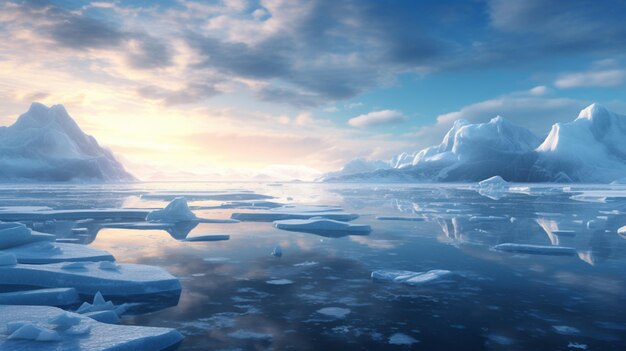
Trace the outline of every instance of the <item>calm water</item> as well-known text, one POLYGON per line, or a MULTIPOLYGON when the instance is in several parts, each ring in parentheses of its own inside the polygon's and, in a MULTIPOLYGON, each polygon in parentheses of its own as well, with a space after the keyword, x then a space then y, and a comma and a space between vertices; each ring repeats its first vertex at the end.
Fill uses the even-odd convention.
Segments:
MULTIPOLYGON (((140 199, 141 194, 157 191, 193 192, 221 190, 248 191, 274 196, 273 202, 303 205, 335 205, 362 216, 353 222, 372 225, 371 235, 331 237, 273 229, 272 223, 200 224, 188 234, 230 234, 230 241, 188 242, 176 240, 186 235, 183 229, 172 234, 159 230, 104 229, 80 239, 85 243, 109 251, 122 263, 138 263, 162 266, 181 280, 183 290, 176 306, 149 313, 124 317, 122 323, 176 328, 186 337, 179 350, 229 349, 256 350, 399 350, 626 350, 626 240, 616 230, 626 224, 626 200, 623 187, 607 193, 592 187, 574 187, 567 192, 546 188, 509 194, 496 200, 458 186, 421 185, 293 184, 272 185, 252 183, 152 184, 125 186, 38 187, 2 188, 0 194, 3 206, 48 206, 54 208, 129 207, 164 207, 168 201, 140 199), (455 273, 438 282, 418 287, 371 281, 370 272, 380 269, 422 270, 445 269, 455 273), (494 251, 493 246, 504 242, 575 247, 579 255, 563 256, 517 254, 494 251), (375 216, 424 216, 423 222, 377 220, 375 216), (344 314, 343 318, 328 316, 317 311, 331 306, 344 314), (282 258, 269 255, 277 244, 283 249, 282 258), (291 284, 273 285, 266 281, 288 279, 291 284), (391 345, 390 340, 395 341, 416 341, 409 345, 391 345), (580 194, 579 188, 594 190, 580 194)), ((253 210, 209 208, 225 201, 189 201, 200 218, 229 218, 231 213, 253 210)), ((63 223, 54 223, 47 229, 63 235, 63 223)))

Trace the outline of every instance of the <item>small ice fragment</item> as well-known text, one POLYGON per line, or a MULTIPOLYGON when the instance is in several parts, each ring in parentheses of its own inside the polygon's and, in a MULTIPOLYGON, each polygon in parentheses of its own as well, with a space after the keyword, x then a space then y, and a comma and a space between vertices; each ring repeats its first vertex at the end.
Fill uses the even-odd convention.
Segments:
POLYGON ((343 308, 337 307, 326 307, 321 309, 317 310, 317 312, 326 316, 335 318, 340 319, 344 318, 351 312, 350 309, 343 308))
POLYGON ((266 281, 267 284, 274 285, 288 285, 293 283, 293 281, 286 279, 274 279, 276 280, 272 280, 266 281))
POLYGON ((379 270, 371 272, 371 278, 374 280, 385 281, 389 281, 397 283, 403 283, 411 285, 420 285, 436 281, 443 277, 452 273, 451 271, 445 270, 432 270, 424 272, 419 272, 396 270, 379 270))
POLYGON ((65 331, 66 334, 73 335, 84 335, 89 334, 91 330, 91 326, 89 325, 86 324, 82 325, 77 325, 73 326, 66 330, 65 331))
POLYGON ((562 325, 555 325, 557 326, 552 326, 555 331, 560 334, 567 335, 574 335, 579 333, 581 331, 580 330, 574 327, 562 325))
POLYGON ((319 264, 317 263, 319 262, 311 261, 306 261, 304 262, 295 264, 292 266, 296 267, 311 266, 319 264))
POLYGON ((567 347, 570 348, 582 350, 586 350, 587 349, 587 345, 585 344, 574 342, 569 342, 567 347))
POLYGON ((21 339, 39 341, 57 341, 61 339, 60 335, 55 331, 36 325, 32 323, 23 323, 20 327, 11 333, 8 337, 8 339, 21 339))
POLYGON ((276 245, 273 249, 271 253, 272 256, 277 257, 282 257, 282 250, 280 246, 278 245, 276 245))
POLYGON ((408 335, 401 333, 395 333, 390 337, 388 342, 392 345, 411 345, 418 342, 416 339, 408 335))

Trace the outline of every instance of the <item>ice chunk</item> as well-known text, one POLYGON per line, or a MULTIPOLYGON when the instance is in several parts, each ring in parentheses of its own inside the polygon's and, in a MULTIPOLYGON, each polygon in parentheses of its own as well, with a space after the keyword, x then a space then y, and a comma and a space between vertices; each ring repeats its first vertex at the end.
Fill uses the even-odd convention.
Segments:
POLYGON ((319 233, 332 232, 343 232, 353 234, 367 234, 371 232, 371 227, 368 225, 355 224, 318 217, 307 219, 295 219, 274 221, 274 227, 284 230, 319 233))
POLYGON ((267 284, 274 285, 288 285, 293 283, 294 282, 288 279, 276 279, 272 280, 266 281, 267 284))
POLYGON ((20 339, 38 341, 57 341, 61 340, 61 336, 55 331, 30 323, 25 323, 16 330, 9 335, 7 339, 11 340, 20 339))
POLYGON ((563 325, 554 325, 553 328, 557 333, 565 335, 573 335, 577 334, 581 331, 580 330, 574 327, 563 325))
POLYGON ((588 346, 585 344, 574 342, 569 342, 567 347, 570 348, 581 350, 586 350, 588 346))
POLYGON ((389 344, 396 345, 411 345, 418 342, 416 339, 408 335, 401 333, 394 333, 389 339, 389 344))
POLYGON ((69 286, 74 287, 79 294, 94 294, 99 291, 108 296, 122 296, 129 297, 135 295, 166 293, 179 293, 181 288, 179 281, 160 267, 132 264, 120 264, 117 271, 100 269, 98 262, 85 262, 85 268, 79 270, 75 269, 71 270, 63 269, 64 263, 34 265, 26 264, 18 264, 14 266, 0 266, 0 285, 11 286, 22 286, 26 285, 36 287, 50 288, 65 287, 69 286))
POLYGON ((282 257, 282 248, 278 245, 276 245, 273 249, 271 253, 272 256, 277 257, 282 257))
POLYGON ((57 306, 68 306, 76 303, 80 301, 77 291, 73 288, 54 288, 52 289, 44 289, 20 291, 0 293, 0 304, 13 305, 34 305, 57 306))
POLYGON ((398 270, 378 270, 371 273, 371 278, 376 281, 389 281, 397 283, 402 283, 410 285, 421 285, 437 281, 441 278, 449 275, 453 272, 446 270, 432 270, 424 272, 418 272, 398 270))
POLYGON ((99 268, 102 270, 107 270, 118 271, 119 269, 119 265, 114 262, 110 261, 101 261, 99 264, 99 268))
POLYGON ((377 220, 390 221, 423 221, 426 219, 423 217, 411 217, 393 216, 377 216, 376 218, 377 220))
POLYGON ((52 235, 40 233, 33 233, 32 230, 21 223, 0 223, 0 250, 5 250, 9 248, 39 241, 52 241, 56 238, 52 235))
POLYGON ((17 260, 16 256, 12 253, 10 253, 0 252, 0 266, 11 266, 17 264, 17 260))
POLYGON ((327 307, 317 310, 317 313, 330 317, 338 319, 342 319, 346 317, 351 311, 350 309, 338 307, 327 307))
POLYGON ((503 197, 507 192, 509 188, 509 184, 501 177, 498 175, 494 176, 479 182, 476 189, 479 194, 490 198, 496 200, 498 200, 503 197))
POLYGON ((356 214, 333 212, 288 212, 268 211, 264 212, 258 211, 259 212, 243 213, 233 213, 230 217, 241 221, 264 222, 271 222, 280 220, 297 219, 309 219, 315 217, 322 217, 328 219, 342 221, 350 221, 360 217, 356 214))
POLYGON ((196 235, 185 238, 185 241, 195 242, 210 241, 221 241, 228 240, 230 239, 230 235, 224 234, 203 234, 201 235, 196 235))
POLYGON ((0 335, 0 344, 3 350, 38 351, 49 345, 35 340, 55 340, 54 334, 61 336, 52 344, 55 350, 99 350, 103 351, 124 350, 147 351, 173 349, 184 337, 174 329, 107 324, 98 322, 93 319, 80 315, 69 313, 70 316, 76 316, 80 319, 80 323, 68 329, 49 330, 41 327, 65 311, 52 307, 30 306, 0 306, 0 326, 6 326, 12 323, 22 321, 22 328, 28 325, 37 327, 35 328, 29 327, 28 333, 24 333, 30 339, 18 339, 0 335))
POLYGON ((78 308, 76 312, 81 314, 86 313, 104 311, 114 311, 119 317, 127 310, 125 305, 116 306, 112 301, 106 301, 99 290, 94 296, 92 304, 85 302, 78 308))
POLYGON ((517 253, 533 254, 554 255, 574 256, 578 252, 573 248, 571 247, 555 246, 533 245, 527 244, 505 243, 494 246, 496 247, 493 248, 499 251, 503 251, 517 253))
POLYGON ((114 257, 109 253, 105 251, 80 244, 48 242, 36 242, 6 249, 4 251, 15 255, 19 263, 39 264, 63 262, 98 261, 114 261, 114 257))
POLYGON ((150 222, 169 222, 192 221, 197 219, 196 215, 190 210, 186 201, 184 197, 177 197, 170 202, 164 209, 156 210, 152 211, 147 215, 146 220, 150 222))

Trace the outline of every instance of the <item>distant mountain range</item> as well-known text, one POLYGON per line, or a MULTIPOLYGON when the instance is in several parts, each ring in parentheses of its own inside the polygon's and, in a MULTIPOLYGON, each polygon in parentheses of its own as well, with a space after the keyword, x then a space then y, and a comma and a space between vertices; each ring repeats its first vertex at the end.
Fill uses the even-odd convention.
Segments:
POLYGON ((571 122, 554 124, 547 138, 543 141, 527 129, 510 122, 501 117, 494 118, 487 123, 473 124, 463 120, 457 120, 439 144, 414 153, 403 153, 388 161, 352 160, 339 171, 329 173, 320 179, 324 181, 365 182, 392 181, 447 182, 479 181, 497 175, 508 181, 519 182, 574 182, 607 183, 626 178, 626 116, 616 114, 597 104, 592 104, 581 111, 577 118, 571 122))
POLYGON ((13 125, 6 127, 0 127, 0 181, 35 181, 39 182, 76 181, 91 181, 102 182, 133 181, 135 179, 114 156, 111 151, 99 145, 95 138, 84 133, 62 105, 56 105, 49 107, 39 103, 33 103, 27 112, 21 115, 13 125))

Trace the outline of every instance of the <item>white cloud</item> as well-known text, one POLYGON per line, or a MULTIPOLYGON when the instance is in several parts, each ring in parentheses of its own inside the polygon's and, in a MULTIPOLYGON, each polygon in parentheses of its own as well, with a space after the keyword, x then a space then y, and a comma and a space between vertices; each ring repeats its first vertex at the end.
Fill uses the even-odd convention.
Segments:
POLYGON ((566 74, 561 76, 556 80, 555 85, 560 88, 596 87, 610 87, 622 85, 626 83, 626 70, 620 69, 609 69, 607 70, 594 70, 586 72, 572 73, 566 74))
POLYGON ((529 94, 532 95, 536 96, 545 95, 550 90, 545 86, 536 86, 528 91, 529 94))
POLYGON ((379 111, 375 111, 364 114, 352 118, 347 122, 351 126, 361 128, 366 128, 376 126, 388 125, 400 123, 407 121, 408 119, 402 112, 395 110, 381 110, 379 111))

